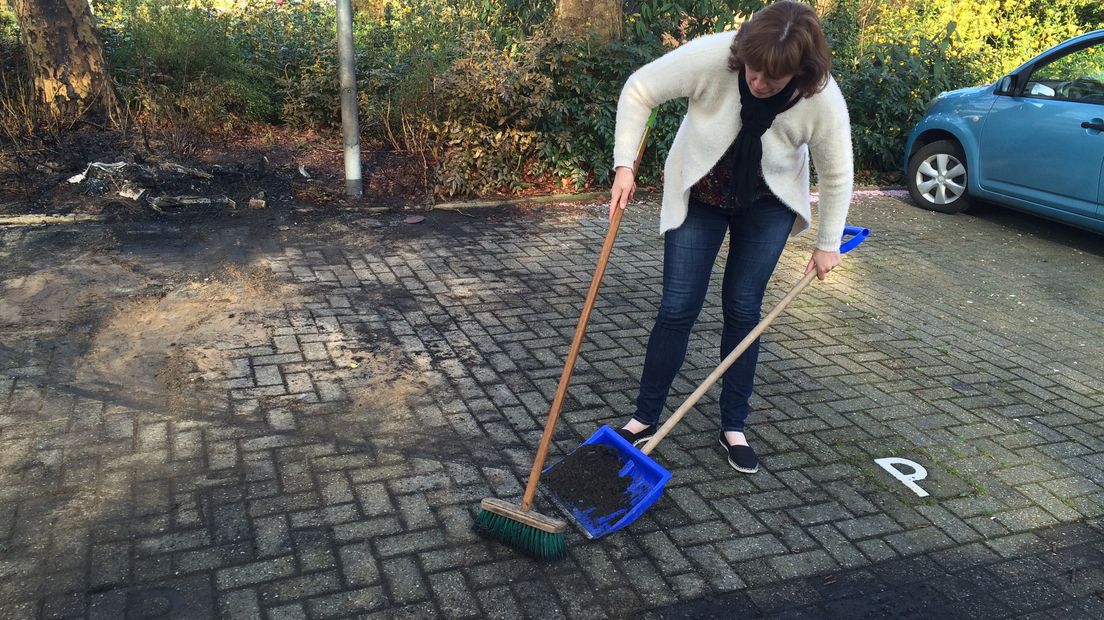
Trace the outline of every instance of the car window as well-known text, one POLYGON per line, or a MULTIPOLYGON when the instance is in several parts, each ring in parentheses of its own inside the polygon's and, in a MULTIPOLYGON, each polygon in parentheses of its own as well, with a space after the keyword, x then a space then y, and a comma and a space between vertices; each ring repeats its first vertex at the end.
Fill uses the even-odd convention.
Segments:
POLYGON ((1023 94, 1029 97, 1057 99, 1104 104, 1104 42, 1070 53, 1036 66, 1025 86, 1023 94))

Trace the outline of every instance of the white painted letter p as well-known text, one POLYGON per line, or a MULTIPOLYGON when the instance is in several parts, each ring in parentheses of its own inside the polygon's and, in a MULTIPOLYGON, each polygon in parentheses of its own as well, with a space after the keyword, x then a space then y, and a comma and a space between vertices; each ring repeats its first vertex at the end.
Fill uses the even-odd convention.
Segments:
POLYGON ((925 479, 927 475, 926 469, 919 464, 907 459, 896 457, 887 457, 883 458, 875 459, 875 463, 882 467, 891 475, 896 478, 920 497, 926 497, 930 494, 916 484, 916 481, 925 479), (904 465, 913 469, 913 472, 907 474, 895 467, 895 465, 904 465))

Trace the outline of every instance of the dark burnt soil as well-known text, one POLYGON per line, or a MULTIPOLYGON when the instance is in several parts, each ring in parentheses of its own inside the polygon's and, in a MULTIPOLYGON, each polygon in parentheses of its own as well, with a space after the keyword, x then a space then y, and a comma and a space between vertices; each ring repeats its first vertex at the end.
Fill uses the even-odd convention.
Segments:
POLYGON ((216 200, 206 211, 229 209, 228 197, 240 209, 247 208, 250 198, 263 197, 266 208, 396 208, 424 206, 430 202, 424 161, 417 157, 362 145, 363 197, 355 199, 345 196, 343 154, 340 135, 322 134, 307 130, 260 128, 181 149, 168 141, 87 128, 16 145, 0 144, 0 215, 45 214, 85 214, 139 217, 160 217, 144 203, 119 195, 121 183, 73 184, 66 180, 84 171, 90 162, 126 162, 149 168, 173 164, 196 170, 211 176, 168 175, 142 181, 151 196, 202 196, 216 200))
MULTIPOLYGON (((510 198, 504 195, 433 197, 432 163, 417 155, 390 150, 386 145, 360 144, 364 196, 352 199, 345 195, 343 149, 339 130, 319 131, 262 126, 243 129, 230 136, 200 139, 193 136, 184 142, 171 136, 150 137, 149 133, 108 131, 80 125, 74 130, 53 135, 26 139, 17 145, 0 141, 0 215, 67 214, 116 216, 130 218, 165 216, 148 207, 149 196, 200 196, 215 199, 216 205, 200 208, 199 217, 230 208, 227 198, 239 209, 246 208, 250 198, 263 197, 267 208, 336 210, 421 208, 442 200, 510 198), (124 184, 118 179, 99 184, 70 184, 67 179, 84 171, 90 162, 126 162, 146 167, 177 165, 201 171, 211 177, 171 176, 142 184, 149 191, 145 199, 134 200, 120 194, 124 184)), ((551 178, 533 179, 520 197, 569 191, 551 178)))
POLYGON ((587 444, 580 447, 542 475, 541 482, 567 507, 584 511, 591 510, 589 519, 597 520, 629 508, 631 498, 628 492, 631 479, 617 475, 625 463, 617 451, 611 447, 599 444, 587 444))

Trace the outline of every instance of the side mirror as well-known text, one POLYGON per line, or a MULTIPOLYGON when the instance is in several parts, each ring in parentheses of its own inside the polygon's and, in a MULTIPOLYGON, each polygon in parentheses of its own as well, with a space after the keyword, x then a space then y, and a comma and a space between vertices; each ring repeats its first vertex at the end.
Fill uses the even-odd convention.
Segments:
POLYGON ((1003 77, 998 84, 996 91, 996 94, 1003 95, 1013 95, 1018 86, 1018 76, 1014 74, 1010 74, 1003 77))

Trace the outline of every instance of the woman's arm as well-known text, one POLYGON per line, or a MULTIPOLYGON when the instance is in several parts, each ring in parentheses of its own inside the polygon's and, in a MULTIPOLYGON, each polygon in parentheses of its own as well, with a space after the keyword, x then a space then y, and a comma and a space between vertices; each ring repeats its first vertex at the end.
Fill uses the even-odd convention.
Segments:
POLYGON ((731 31, 702 37, 687 43, 640 68, 628 78, 619 96, 615 131, 614 168, 626 167, 631 171, 640 140, 652 109, 669 100, 681 97, 696 97, 701 95, 719 75, 723 77, 727 72, 729 48, 735 35, 731 31))
POLYGON ((830 80, 824 90, 814 97, 819 98, 816 117, 813 121, 813 132, 809 144, 810 155, 817 172, 817 185, 819 194, 818 213, 819 220, 816 247, 825 252, 837 254, 851 199, 854 178, 852 145, 850 124, 845 101, 834 80, 830 80))

